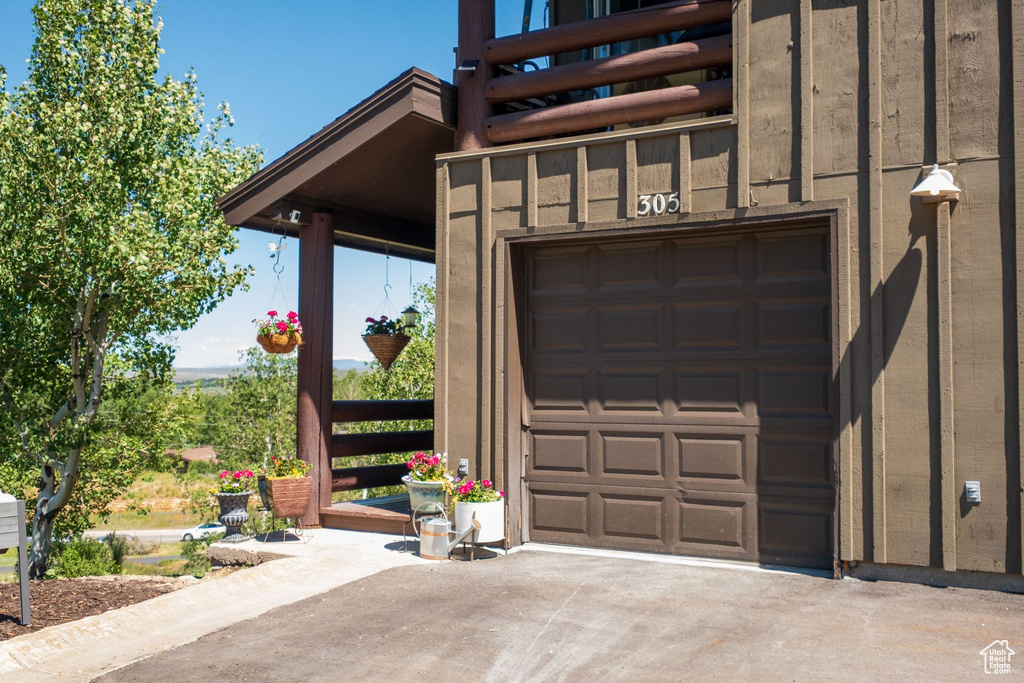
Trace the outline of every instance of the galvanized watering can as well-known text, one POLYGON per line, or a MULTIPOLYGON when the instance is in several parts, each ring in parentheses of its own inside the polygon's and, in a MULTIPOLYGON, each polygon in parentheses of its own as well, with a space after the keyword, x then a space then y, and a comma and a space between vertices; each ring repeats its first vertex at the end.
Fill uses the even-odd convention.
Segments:
POLYGON ((467 537, 475 531, 479 531, 481 526, 479 521, 475 519, 471 521, 471 526, 450 541, 449 538, 452 534, 450 520, 442 517, 429 517, 422 520, 419 527, 420 549, 420 556, 425 559, 440 560, 447 560, 455 547, 467 537))

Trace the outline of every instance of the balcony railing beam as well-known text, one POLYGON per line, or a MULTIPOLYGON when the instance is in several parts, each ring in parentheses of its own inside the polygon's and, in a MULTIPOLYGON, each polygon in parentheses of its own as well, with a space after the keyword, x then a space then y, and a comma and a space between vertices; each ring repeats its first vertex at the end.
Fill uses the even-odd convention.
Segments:
POLYGON ((541 30, 488 40, 484 43, 483 58, 491 65, 513 64, 528 59, 688 29, 694 27, 730 21, 732 17, 732 2, 728 0, 678 0, 678 1, 588 20, 570 23, 541 30))
POLYGON ((401 479, 408 471, 406 464, 398 464, 332 469, 332 491, 334 492, 401 485, 401 479))
POLYGON ((434 415, 434 401, 430 399, 409 399, 407 400, 367 400, 333 401, 332 408, 332 419, 333 423, 370 421, 432 420, 434 415))
POLYGON ((421 431, 386 432, 351 434, 337 434, 332 436, 332 449, 331 454, 333 458, 396 453, 402 453, 414 451, 428 451, 433 449, 433 430, 423 430, 421 431))
POLYGON ((483 122, 490 143, 501 143, 581 131, 652 119, 666 118, 730 108, 732 101, 732 79, 723 79, 692 85, 687 85, 556 106, 490 117, 483 122))
POLYGON ((639 52, 558 66, 496 78, 488 82, 485 88, 485 97, 492 103, 505 102, 579 90, 680 73, 730 64, 732 60, 732 36, 730 34, 700 40, 644 50, 639 52))

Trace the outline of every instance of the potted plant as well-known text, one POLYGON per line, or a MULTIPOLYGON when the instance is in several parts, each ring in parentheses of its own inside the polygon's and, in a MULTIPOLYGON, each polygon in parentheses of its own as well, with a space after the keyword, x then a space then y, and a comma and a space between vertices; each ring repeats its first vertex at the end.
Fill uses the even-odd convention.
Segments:
POLYGON ((271 456, 269 466, 264 470, 274 518, 297 518, 304 514, 311 498, 312 488, 312 478, 308 476, 312 465, 292 455, 278 458, 271 456))
POLYGON ((367 326, 362 338, 381 365, 384 370, 388 369, 410 341, 410 337, 404 333, 406 327, 404 323, 390 319, 386 316, 382 315, 378 320, 368 316, 365 320, 367 326))
POLYGON ((267 312, 268 319, 253 319, 258 331, 257 340, 266 352, 276 354, 289 353, 302 344, 302 327, 297 314, 293 311, 289 311, 285 319, 279 319, 277 310, 272 310, 267 312))
POLYGON ((437 454, 429 455, 423 452, 417 452, 407 464, 409 471, 402 479, 408 489, 410 500, 410 505, 414 513, 431 512, 439 512, 444 509, 445 497, 453 478, 446 470, 446 455, 437 454))
POLYGON ((250 519, 247 510, 248 499, 252 492, 251 485, 255 474, 247 469, 233 472, 226 470, 220 472, 218 486, 211 490, 217 499, 220 506, 219 520, 227 529, 227 533, 221 542, 241 542, 247 538, 241 534, 240 527, 250 519))
POLYGON ((495 489, 490 479, 458 481, 453 495, 455 514, 455 523, 456 533, 460 533, 471 527, 473 518, 480 522, 481 528, 467 539, 474 543, 483 543, 496 542, 505 538, 505 512, 504 493, 495 489))

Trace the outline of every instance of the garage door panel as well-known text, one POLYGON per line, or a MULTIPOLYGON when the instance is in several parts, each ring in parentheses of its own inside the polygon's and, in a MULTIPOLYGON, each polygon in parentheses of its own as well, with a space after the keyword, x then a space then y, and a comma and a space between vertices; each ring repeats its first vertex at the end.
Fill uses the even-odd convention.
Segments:
POLYGON ((635 486, 639 482, 660 487, 665 486, 667 457, 663 434, 659 432, 636 432, 599 430, 597 436, 600 446, 597 475, 606 485, 609 479, 620 478, 635 486))
POLYGON ((814 228, 806 231, 795 231, 752 233, 752 238, 755 242, 754 257, 754 282, 760 284, 774 281, 801 282, 809 285, 828 281, 830 262, 830 246, 828 230, 814 228))
POLYGON ((742 366, 714 365, 701 364, 681 367, 677 366, 674 371, 674 408, 677 415, 685 421, 705 421, 710 418, 736 422, 745 422, 754 417, 750 400, 750 374, 742 366))
POLYGON ((830 368, 815 367, 809 365, 804 367, 794 366, 789 367, 759 368, 756 372, 758 413, 763 418, 771 417, 798 418, 831 421, 832 417, 829 410, 830 398, 830 368))
POLYGON ((542 476, 558 475, 563 478, 567 477, 571 480, 588 479, 591 475, 589 448, 589 431, 569 428, 563 429, 547 429, 533 428, 530 432, 530 439, 527 463, 528 475, 534 474, 542 476))
POLYGON ((756 497, 749 495, 726 495, 709 492, 681 496, 676 502, 676 512, 678 519, 678 535, 672 551, 677 553, 734 559, 757 560, 757 535, 754 512, 756 497))
POLYGON ((604 369, 600 367, 597 371, 597 390, 593 400, 597 415, 612 419, 631 419, 635 416, 663 417, 664 412, 663 399, 664 395, 665 373, 658 368, 634 367, 604 369))
POLYGON ((664 261, 660 248, 661 240, 622 244, 600 244, 595 247, 594 256, 598 286, 596 291, 603 296, 615 294, 629 296, 658 292, 665 288, 664 261))
POLYGON ((545 353, 587 352, 590 348, 590 337, 588 327, 588 309, 584 307, 553 309, 544 312, 534 312, 530 317, 530 351, 545 353))
POLYGON ((759 555, 762 562, 807 566, 831 567, 831 555, 833 520, 833 504, 828 500, 817 501, 813 498, 799 499, 761 497, 758 503, 758 529, 760 541, 759 555))
POLYGON ((529 292, 531 296, 562 296, 570 294, 588 293, 588 266, 586 257, 589 247, 582 247, 561 247, 546 249, 533 255, 530 261, 529 276, 529 292))
POLYGON ((596 349, 597 353, 654 352, 663 350, 665 345, 665 317, 662 304, 657 303, 639 306, 595 306, 596 332, 596 349))
POLYGON ((678 303, 673 306, 673 352, 731 352, 742 351, 747 344, 745 331, 746 307, 743 301, 730 300, 720 301, 704 301, 678 303))
POLYGON ((673 240, 672 246, 674 273, 673 284, 675 289, 684 290, 690 289, 711 290, 741 286, 746 282, 745 261, 743 254, 744 243, 740 235, 731 236, 673 240))
POLYGON ((757 350, 767 351, 791 349, 799 347, 818 350, 825 353, 831 353, 830 332, 829 299, 824 297, 778 297, 758 299, 755 303, 756 336, 755 345, 757 350))
POLYGON ((589 396, 593 393, 589 386, 591 373, 585 368, 567 369, 563 367, 557 367, 538 370, 530 374, 528 390, 532 400, 531 411, 539 415, 561 415, 579 417, 587 413, 589 396))
POLYGON ((592 536, 592 525, 590 521, 590 492, 587 491, 537 487, 531 486, 528 492, 530 523, 530 540, 543 542, 587 544, 592 536))
POLYGON ((763 428, 757 440, 757 458, 758 487, 764 490, 782 488, 790 489, 788 495, 824 496, 832 497, 834 493, 833 484, 833 467, 830 436, 822 434, 816 436, 805 432, 763 428))
POLYGON ((712 430, 676 430, 672 435, 675 443, 678 467, 675 473, 677 486, 681 489, 689 491, 707 490, 740 493, 752 493, 755 489, 755 460, 756 428, 747 428, 744 433, 733 431, 722 433, 712 430))
POLYGON ((598 507, 599 539, 610 541, 610 545, 618 545, 624 540, 664 552, 666 548, 666 503, 672 498, 647 494, 630 494, 618 492, 599 492, 596 497, 598 507))

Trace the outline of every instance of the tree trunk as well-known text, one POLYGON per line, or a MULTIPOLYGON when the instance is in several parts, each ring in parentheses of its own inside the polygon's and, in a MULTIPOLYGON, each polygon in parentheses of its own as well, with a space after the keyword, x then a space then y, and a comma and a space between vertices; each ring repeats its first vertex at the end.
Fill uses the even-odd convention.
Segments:
POLYGON ((49 557, 51 548, 54 519, 57 511, 49 509, 49 505, 55 493, 56 479, 52 464, 43 465, 42 482, 33 518, 32 533, 28 564, 28 571, 30 579, 43 579, 49 567, 49 557))

